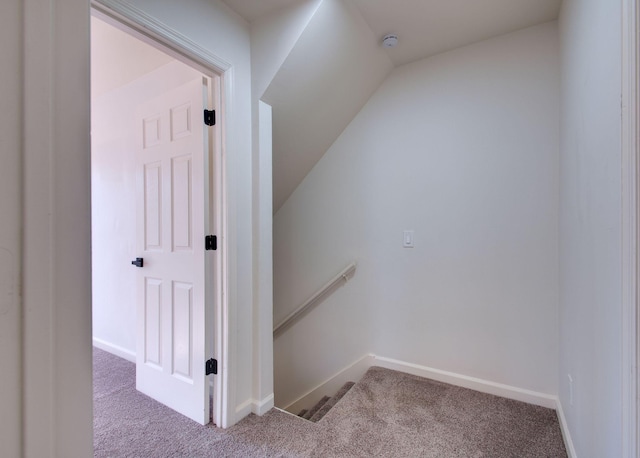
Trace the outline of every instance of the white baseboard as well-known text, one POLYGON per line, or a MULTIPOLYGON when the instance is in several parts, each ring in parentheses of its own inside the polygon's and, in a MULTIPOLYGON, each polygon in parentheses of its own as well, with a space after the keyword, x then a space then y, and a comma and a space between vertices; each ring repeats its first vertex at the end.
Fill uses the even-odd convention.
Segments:
POLYGON ((264 415, 269 410, 274 407, 274 394, 272 393, 261 401, 253 400, 252 405, 252 412, 257 415, 260 416, 264 415))
POLYGON ((120 357, 131 362, 136 363, 136 353, 132 351, 111 343, 95 337, 93 337, 93 346, 110 353, 120 357))
POLYGON ((553 395, 538 392, 455 373, 378 356, 373 356, 375 361, 373 365, 399 371, 418 376, 481 392, 545 407, 555 409, 557 397, 553 395))
POLYGON ((301 410, 310 408, 325 395, 332 395, 339 390, 342 385, 348 381, 357 382, 371 366, 377 366, 443 382, 456 386, 467 388, 482 392, 549 408, 556 409, 557 405, 557 397, 553 395, 537 392, 512 386, 463 375, 384 357, 371 354, 367 354, 297 399, 285 405, 284 409, 295 414, 301 410))
POLYGON ((236 418, 239 420, 245 417, 251 413, 253 413, 259 416, 263 415, 273 407, 274 407, 274 395, 270 394, 265 398, 261 400, 247 399, 236 408, 236 418))
POLYGON ((239 421, 245 417, 252 413, 253 401, 254 403, 253 399, 248 399, 236 407, 235 413, 236 421, 239 421))
POLYGON ((558 417, 562 434, 564 441, 566 450, 569 458, 578 458, 573 444, 568 426, 561 402, 559 398, 557 398, 555 407, 558 417))

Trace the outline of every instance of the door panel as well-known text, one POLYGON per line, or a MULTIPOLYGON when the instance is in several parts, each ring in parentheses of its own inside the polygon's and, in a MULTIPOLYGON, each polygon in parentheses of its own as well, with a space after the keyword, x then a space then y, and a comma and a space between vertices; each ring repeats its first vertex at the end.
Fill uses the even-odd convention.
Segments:
POLYGON ((152 250, 160 250, 162 241, 162 221, 161 214, 162 192, 162 168, 160 162, 144 164, 144 221, 145 243, 145 251, 152 250))
POLYGON ((174 282, 173 287, 173 350, 172 354, 173 358, 173 374, 182 377, 184 381, 191 383, 193 381, 192 364, 193 355, 191 346, 192 338, 192 285, 184 282, 174 282))
POLYGON ((145 339, 145 344, 144 348, 145 352, 145 363, 160 368, 162 363, 161 358, 162 351, 161 338, 161 297, 162 281, 158 279, 146 277, 145 280, 145 327, 144 331, 145 339))
POLYGON ((205 371, 206 350, 205 269, 204 239, 206 186, 204 160, 205 143, 203 121, 195 115, 203 111, 203 81, 199 78, 189 83, 140 105, 138 113, 139 134, 137 163, 139 172, 137 204, 138 221, 137 256, 144 258, 143 267, 137 270, 138 280, 138 355, 136 371, 137 389, 164 404, 202 424, 209 423, 209 386, 205 371))
POLYGON ((191 193, 192 185, 192 169, 190 156, 184 156, 172 159, 172 196, 171 209, 173 214, 172 223, 173 247, 174 251, 192 251, 193 247, 191 242, 192 238, 191 216, 192 208, 192 198, 191 193))
POLYGON ((191 116, 192 108, 190 104, 184 104, 182 105, 171 109, 171 137, 174 141, 180 138, 191 134, 191 116))

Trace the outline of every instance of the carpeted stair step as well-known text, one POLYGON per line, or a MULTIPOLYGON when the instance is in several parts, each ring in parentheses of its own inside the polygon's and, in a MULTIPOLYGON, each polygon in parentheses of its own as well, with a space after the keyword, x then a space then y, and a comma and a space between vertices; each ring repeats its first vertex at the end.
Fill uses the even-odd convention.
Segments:
POLYGON ((339 402, 342 397, 356 384, 353 382, 346 382, 341 388, 335 395, 331 398, 314 414, 308 419, 313 422, 317 422, 326 415, 327 412, 339 402))
POLYGON ((327 396, 323 396, 311 409, 302 416, 302 418, 309 420, 318 410, 320 410, 325 403, 331 399, 327 396))

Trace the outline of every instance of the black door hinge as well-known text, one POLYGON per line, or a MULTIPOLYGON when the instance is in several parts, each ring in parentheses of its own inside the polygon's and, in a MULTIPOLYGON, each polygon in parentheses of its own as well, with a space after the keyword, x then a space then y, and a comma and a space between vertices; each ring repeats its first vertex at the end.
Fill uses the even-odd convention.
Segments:
POLYGON ((215 110, 209 110, 205 109, 204 112, 204 121, 205 125, 210 126, 214 126, 216 122, 215 115, 215 110))
POLYGON ((217 360, 212 358, 205 362, 205 371, 206 375, 210 375, 212 374, 216 375, 218 372, 217 364, 217 360))
POLYGON ((209 235, 205 236, 205 250, 217 250, 217 236, 213 235, 209 235))

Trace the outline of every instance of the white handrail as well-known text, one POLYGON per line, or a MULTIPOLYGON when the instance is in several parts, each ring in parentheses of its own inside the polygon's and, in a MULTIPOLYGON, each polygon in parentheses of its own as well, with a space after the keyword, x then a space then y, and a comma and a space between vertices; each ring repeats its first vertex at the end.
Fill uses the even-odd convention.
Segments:
POLYGON ((320 303, 327 293, 333 290, 334 287, 340 283, 343 279, 345 283, 352 277, 356 269, 356 262, 352 263, 328 282, 315 293, 304 303, 288 315, 278 324, 274 328, 273 334, 274 338, 283 332, 308 312, 311 308, 320 303))

